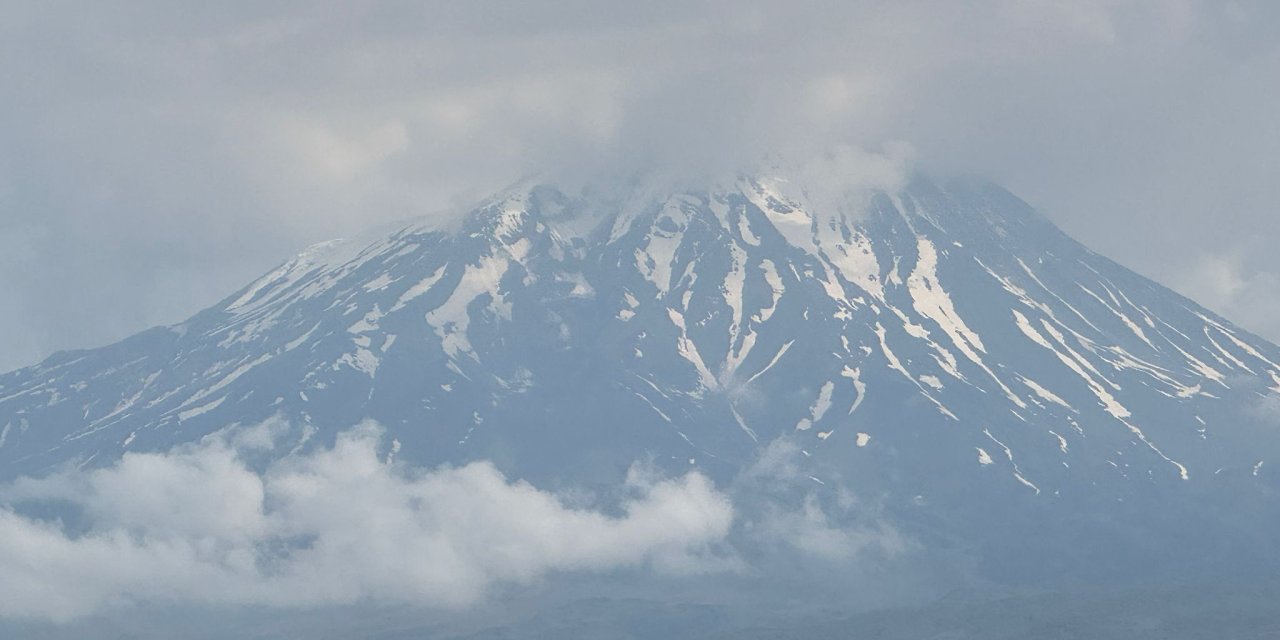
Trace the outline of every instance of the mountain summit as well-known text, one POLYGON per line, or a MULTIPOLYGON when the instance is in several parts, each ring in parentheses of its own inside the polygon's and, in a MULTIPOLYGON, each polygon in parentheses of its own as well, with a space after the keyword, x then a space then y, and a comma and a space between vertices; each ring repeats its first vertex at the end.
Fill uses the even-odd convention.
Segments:
POLYGON ((373 241, 318 244, 185 323, 147 331, 105 348, 58 354, 38 365, 0 376, 0 468, 7 477, 40 472, 60 463, 105 464, 130 451, 167 449, 229 426, 280 418, 294 451, 332 443, 336 433, 368 418, 387 429, 387 455, 429 465, 489 459, 511 475, 542 481, 595 484, 618 479, 637 458, 676 472, 691 468, 728 483, 779 439, 795 444, 814 486, 847 486, 925 534, 984 540, 994 554, 1077 544, 1066 558, 1101 552, 1082 547, 1175 549, 1186 536, 1213 538, 1276 517, 1267 500, 1277 485, 1268 460, 1279 460, 1280 349, 1169 290, 1079 245, 1013 195, 990 184, 912 180, 898 189, 821 193, 777 175, 761 174, 702 189, 634 190, 612 197, 566 193, 548 185, 521 185, 490 199, 453 226, 412 225, 373 241))

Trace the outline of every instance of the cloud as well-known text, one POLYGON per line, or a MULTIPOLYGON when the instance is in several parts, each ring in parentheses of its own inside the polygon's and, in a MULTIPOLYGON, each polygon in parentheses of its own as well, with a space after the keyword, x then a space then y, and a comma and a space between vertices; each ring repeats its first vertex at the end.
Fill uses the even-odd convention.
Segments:
POLYGON ((803 574, 817 585, 830 570, 843 577, 872 575, 881 560, 909 556, 914 547, 872 504, 861 502, 833 476, 823 485, 801 472, 797 444, 782 437, 761 450, 757 460, 721 489, 696 470, 674 478, 645 463, 635 463, 618 486, 587 494, 573 487, 554 493, 505 476, 489 462, 424 469, 393 461, 394 444, 383 443, 382 429, 371 421, 338 435, 333 447, 286 455, 276 447, 289 425, 274 420, 251 427, 232 427, 167 452, 127 453, 115 465, 95 469, 66 469, 41 478, 24 477, 0 488, 0 613, 0 618, 66 621, 133 605, 304 608, 370 604, 465 610, 508 588, 537 584, 557 574, 637 572, 643 577, 684 578, 795 574, 797 562, 819 561, 824 569, 803 574))
POLYGON ((844 563, 871 553, 887 556, 902 555, 913 546, 873 505, 860 503, 852 492, 833 476, 825 481, 801 472, 800 460, 804 453, 794 440, 783 436, 763 447, 754 462, 743 471, 732 488, 732 494, 755 496, 752 500, 739 500, 740 517, 752 543, 767 548, 785 548, 828 562, 844 563))
POLYGON ((1174 278, 1175 288, 1216 312, 1250 329, 1265 328, 1280 315, 1280 275, 1250 264, 1251 252, 1243 247, 1237 250, 1221 252, 1202 250, 1178 270, 1178 277, 1174 278))
POLYGON ((262 430, 245 437, 216 436, 166 453, 127 453, 117 465, 89 471, 64 471, 42 479, 22 479, 0 490, 0 554, 0 617, 31 617, 64 620, 112 607, 142 602, 203 605, 303 607, 370 602, 453 608, 473 605, 497 585, 532 583, 551 573, 644 568, 666 574, 718 570, 725 566, 718 549, 729 533, 735 512, 727 496, 696 471, 674 479, 636 472, 628 476, 624 498, 610 509, 570 508, 560 496, 505 477, 488 462, 424 470, 387 462, 379 453, 381 429, 371 423, 340 435, 332 448, 281 459, 256 472, 248 461, 264 443, 262 430), (45 507, 61 504, 64 519, 50 519, 45 507))
POLYGON ((809 203, 816 211, 839 212, 855 218, 864 214, 872 196, 878 192, 895 192, 905 187, 913 169, 914 149, 906 143, 896 142, 885 145, 883 151, 871 151, 847 145, 839 145, 806 154, 796 162, 779 167, 785 180, 769 185, 794 201, 809 203))
POLYGON ((791 546, 800 551, 825 560, 847 561, 864 552, 873 549, 890 554, 901 553, 906 547, 904 540, 896 531, 883 525, 878 528, 841 526, 833 522, 815 494, 806 495, 799 509, 782 509, 772 504, 765 515, 756 525, 758 533, 768 540, 791 546))
POLYGON ((1280 391, 1274 391, 1260 397, 1253 405, 1248 408, 1249 413, 1264 423, 1271 426, 1280 426, 1280 391))

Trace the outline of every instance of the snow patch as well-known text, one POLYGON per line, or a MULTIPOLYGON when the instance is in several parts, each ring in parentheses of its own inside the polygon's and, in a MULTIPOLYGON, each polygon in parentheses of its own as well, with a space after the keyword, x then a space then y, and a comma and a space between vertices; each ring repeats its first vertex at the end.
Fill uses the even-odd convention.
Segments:
POLYGON ((376 278, 362 285, 363 289, 368 292, 374 292, 384 290, 396 281, 389 274, 384 272, 379 274, 376 278))
POLYGON ((798 430, 808 430, 814 424, 820 421, 829 409, 832 402, 832 395, 834 388, 834 383, 830 381, 826 381, 820 389, 818 396, 811 408, 809 416, 799 421, 795 428, 798 430))
POLYGON ((860 369, 844 366, 840 376, 849 378, 854 386, 857 395, 848 412, 849 416, 853 414, 864 400, 866 395, 866 385, 860 378, 860 369))
POLYGON ((668 314, 672 322, 679 330, 680 334, 677 338, 677 350, 681 357, 694 366, 702 386, 707 389, 714 390, 719 387, 718 380, 707 367, 694 342, 688 336, 684 316, 678 311, 672 308, 668 308, 668 314))
POLYGON ((784 284, 774 264, 771 260, 765 259, 761 261, 761 269, 763 270, 765 279, 771 290, 771 301, 769 306, 760 310, 758 316, 760 323, 767 322, 776 310, 778 302, 785 290, 784 284))
POLYGON ((211 402, 194 408, 179 412, 178 415, 179 422, 183 422, 205 414, 215 409, 219 406, 226 400, 226 395, 211 402))
POLYGON ((1031 379, 1019 375, 1019 380, 1041 398, 1049 402, 1059 405, 1068 409, 1073 409, 1067 402, 1046 388, 1031 379))
POLYGON ((470 321, 469 304, 483 294, 490 297, 490 310, 499 317, 510 319, 510 304, 505 301, 504 295, 498 288, 510 265, 508 260, 486 255, 475 265, 467 265, 460 280, 447 300, 439 306, 426 314, 426 320, 440 338, 444 350, 450 357, 455 358, 464 353, 471 353, 472 349, 467 332, 470 321))
POLYGON ((1059 444, 1059 448, 1061 452, 1065 454, 1069 452, 1068 441, 1061 435, 1052 430, 1049 430, 1049 433, 1054 436, 1058 440, 1059 444))
POLYGON ((928 374, 919 376, 919 380, 929 386, 937 390, 943 389, 943 384, 939 378, 928 374))
POLYGON ((1010 390, 983 361, 979 353, 985 353, 986 349, 977 333, 967 326, 956 310, 950 296, 941 285, 937 275, 938 257, 936 249, 932 242, 923 237, 917 237, 918 258, 916 266, 908 277, 907 286, 913 301, 913 307, 920 314, 931 319, 949 336, 960 352, 982 369, 995 381, 1010 401, 1020 408, 1026 408, 1025 402, 1010 390))
POLYGON ((403 308, 412 300, 426 293, 443 277, 447 265, 443 265, 431 274, 406 290, 392 307, 390 311, 394 312, 403 308))
POLYGON ((994 461, 986 450, 980 447, 976 447, 977 452, 978 456, 978 461, 980 465, 985 466, 993 464, 994 461))
POLYGON ((747 380, 747 384, 749 384, 771 369, 782 357, 787 352, 794 342, 794 339, 783 344, 779 350, 765 367, 753 375, 747 380))

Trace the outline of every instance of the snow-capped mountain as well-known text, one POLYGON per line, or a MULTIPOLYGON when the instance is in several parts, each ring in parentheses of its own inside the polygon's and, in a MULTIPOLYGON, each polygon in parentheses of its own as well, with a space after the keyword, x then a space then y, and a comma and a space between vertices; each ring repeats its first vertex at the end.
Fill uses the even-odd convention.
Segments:
POLYGON ((1222 520, 1211 506, 1265 500, 1275 485, 1272 466, 1280 466, 1280 348, 1076 243, 1008 192, 986 184, 913 180, 903 188, 831 199, 779 175, 761 174, 702 189, 631 189, 621 196, 568 194, 546 185, 522 185, 497 196, 450 227, 415 224, 372 242, 333 242, 314 247, 181 325, 153 329, 106 348, 57 354, 41 364, 0 376, 0 474, 33 474, 68 460, 101 465, 129 451, 164 449, 228 426, 282 417, 295 449, 332 441, 335 433, 369 417, 387 428, 388 455, 429 465, 486 458, 520 478, 589 483, 616 480, 632 461, 648 457, 671 470, 698 468, 715 478, 730 479, 778 437, 798 442, 815 486, 847 485, 926 527, 939 512, 960 528, 1015 514, 1125 512, 1125 505, 1158 500, 1169 532, 1183 516, 1222 520))

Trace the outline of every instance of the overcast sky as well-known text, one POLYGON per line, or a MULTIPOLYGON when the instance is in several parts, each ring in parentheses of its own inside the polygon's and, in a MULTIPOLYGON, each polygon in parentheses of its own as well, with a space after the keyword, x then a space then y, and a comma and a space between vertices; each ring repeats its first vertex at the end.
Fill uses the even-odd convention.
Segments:
POLYGON ((1280 196, 1280 3, 1129 0, 873 2, 830 1, 470 2, 0 2, 0 370, 32 363, 59 349, 100 345, 156 324, 176 322, 221 298, 306 245, 389 220, 443 211, 534 171, 663 166, 689 172, 775 150, 798 153, 835 141, 874 150, 900 142, 911 146, 918 169, 942 175, 975 174, 1003 183, 1093 248, 1200 301, 1273 340, 1280 339, 1280 222, 1275 218, 1280 196))

